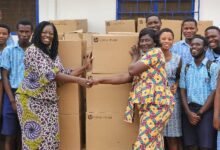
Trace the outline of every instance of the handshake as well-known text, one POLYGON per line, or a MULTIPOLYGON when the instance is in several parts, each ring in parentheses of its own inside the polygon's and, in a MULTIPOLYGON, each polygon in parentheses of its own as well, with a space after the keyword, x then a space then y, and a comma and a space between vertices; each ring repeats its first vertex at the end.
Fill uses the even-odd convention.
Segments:
POLYGON ((96 85, 100 83, 101 81, 101 79, 93 79, 90 75, 90 77, 87 78, 89 79, 82 78, 82 80, 81 85, 79 82, 80 85, 86 87, 86 88, 90 88, 94 85, 96 85))

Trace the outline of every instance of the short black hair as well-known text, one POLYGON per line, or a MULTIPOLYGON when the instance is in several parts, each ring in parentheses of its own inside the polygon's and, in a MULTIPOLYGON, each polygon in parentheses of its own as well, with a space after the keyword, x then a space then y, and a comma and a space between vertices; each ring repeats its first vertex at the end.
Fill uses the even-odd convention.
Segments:
POLYGON ((157 17, 161 23, 161 19, 159 15, 154 14, 150 14, 150 15, 146 17, 146 23, 148 20, 148 18, 153 17, 157 17))
POLYGON ((213 29, 216 30, 220 33, 220 31, 219 27, 215 26, 210 26, 206 28, 205 31, 206 32, 209 30, 213 29))
POLYGON ((7 24, 1 23, 0 22, 0 27, 3 28, 7 29, 8 30, 8 34, 10 34, 11 31, 9 26, 7 24))
POLYGON ((193 18, 186 18, 188 19, 184 19, 182 22, 181 27, 183 27, 184 23, 189 22, 194 22, 196 27, 197 27, 197 21, 193 18))
POLYGON ((31 21, 27 19, 22 19, 18 21, 16 25, 16 29, 18 30, 19 25, 30 25, 31 27, 32 32, 33 30, 33 25, 31 21))
POLYGON ((141 38, 142 37, 146 35, 148 35, 153 39, 154 43, 158 44, 157 43, 158 39, 157 41, 157 36, 156 31, 150 28, 144 28, 140 31, 139 36, 139 42, 141 38))
POLYGON ((161 34, 165 32, 168 32, 172 34, 172 35, 174 39, 174 34, 172 30, 169 28, 165 28, 161 29, 158 33, 158 38, 160 38, 161 34))
POLYGON ((198 38, 202 40, 203 40, 203 45, 204 47, 208 47, 208 42, 206 38, 204 36, 196 34, 196 35, 193 36, 192 40, 196 38, 198 38))
POLYGON ((32 41, 31 41, 35 46, 39 48, 52 59, 55 60, 58 54, 58 44, 59 46, 58 35, 57 30, 53 23, 47 21, 43 21, 41 22, 40 22, 38 26, 36 28, 34 32, 32 37, 32 41), (53 28, 54 32, 52 44, 49 50, 48 47, 44 44, 42 43, 41 39, 41 35, 43 30, 45 26, 48 26, 46 25, 51 25, 53 28))

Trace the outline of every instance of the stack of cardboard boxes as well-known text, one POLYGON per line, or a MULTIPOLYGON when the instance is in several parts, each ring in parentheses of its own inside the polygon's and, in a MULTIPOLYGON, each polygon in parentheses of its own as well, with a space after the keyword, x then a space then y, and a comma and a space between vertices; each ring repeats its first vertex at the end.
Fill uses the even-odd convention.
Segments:
MULTIPOLYGON (((82 149, 82 134, 83 128, 82 130, 83 107, 83 100, 81 88, 78 84, 69 83, 62 85, 62 82, 58 88, 59 102, 59 108, 60 130, 60 150, 78 150, 82 149)), ((62 35, 59 39, 63 39, 59 43, 59 54, 62 63, 65 68, 73 69, 82 65, 83 59, 84 54, 85 56, 85 42, 81 38, 74 36, 69 37, 65 39, 64 35, 67 33, 72 32, 76 30, 80 30, 83 32, 87 32, 87 20, 56 20, 52 21, 55 25, 57 29, 59 34, 62 35)))
POLYGON ((58 32, 60 34, 66 33, 78 30, 82 30, 83 32, 87 32, 88 30, 88 26, 87 19, 76 19, 72 20, 51 20, 51 22, 55 25, 58 32))
POLYGON ((106 33, 113 32, 130 32, 134 33, 136 32, 135 21, 136 20, 112 20, 110 21, 106 21, 106 33))
MULTIPOLYGON (((60 149, 63 150, 80 150, 81 148, 82 138, 81 134, 82 130, 81 126, 82 110, 82 100, 80 88, 78 84, 68 83, 67 84, 61 85, 58 89, 58 94, 60 97, 59 102, 59 106, 60 128, 60 141, 61 141, 60 145, 60 149)), ((59 46, 59 54, 61 58, 61 60, 65 68, 73 68, 78 67, 82 65, 82 61, 83 49, 82 42, 81 40, 78 40, 74 41, 60 41, 59 46)))
MULTIPOLYGON (((130 84, 124 84, 120 85, 96 85, 89 89, 87 89, 86 96, 87 103, 86 122, 86 150, 124 150, 131 149, 132 145, 136 139, 138 132, 138 118, 136 118, 135 123, 131 124, 124 122, 124 113, 128 100, 129 93, 130 89, 130 84)), ((94 59, 93 62, 92 71, 89 75, 96 78, 107 76, 112 76, 121 73, 126 73, 131 59, 129 52, 130 48, 137 42, 137 34, 123 35, 116 34, 112 35, 105 35, 93 35, 92 46, 93 44, 93 55, 94 59)))
MULTIPOLYGON (((86 138, 86 150, 124 150, 131 149, 132 145, 136 139, 138 132, 138 128, 139 124, 137 114, 133 124, 131 124, 124 122, 124 114, 131 86, 130 84, 114 85, 96 85, 86 91, 77 84, 66 84, 58 87, 58 93, 60 97, 59 103, 61 140, 60 149, 63 150, 81 150, 84 145, 81 145, 86 138), (83 108, 86 104, 86 110, 83 108)), ((129 51, 134 44, 137 44, 138 37, 138 33, 135 33, 136 29, 134 20, 108 21, 106 23, 106 32, 111 34, 101 34, 87 33, 87 20, 81 20, 63 20, 53 21, 57 27, 61 40, 59 44, 59 53, 62 62, 65 68, 73 68, 81 66, 83 61, 83 57, 88 53, 92 51, 94 59, 93 62, 92 71, 87 74, 95 78, 110 76, 122 73, 126 73, 131 59, 129 51)), ((182 21, 175 20, 162 20, 163 27, 168 27, 173 29, 176 41, 180 40, 181 24, 182 21)), ((199 29, 198 33, 203 33, 205 28, 213 24, 209 21, 200 21, 198 24, 199 29)), ((142 28, 146 27, 146 18, 139 18, 137 22, 137 31, 139 32, 142 28)))

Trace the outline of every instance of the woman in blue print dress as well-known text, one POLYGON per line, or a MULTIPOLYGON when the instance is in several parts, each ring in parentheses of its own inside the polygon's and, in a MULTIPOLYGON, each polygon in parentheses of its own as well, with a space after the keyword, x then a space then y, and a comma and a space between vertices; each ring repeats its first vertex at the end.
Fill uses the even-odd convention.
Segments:
POLYGON ((165 28, 159 32, 159 43, 162 50, 164 54, 166 60, 166 64, 165 68, 167 73, 168 79, 168 83, 171 89, 171 92, 174 94, 175 98, 175 102, 176 102, 173 113, 167 125, 164 130, 164 135, 168 145, 169 150, 178 150, 181 146, 181 142, 180 137, 182 136, 181 119, 181 107, 180 94, 178 88, 178 83, 181 67, 181 59, 179 55, 170 52, 170 49, 172 46, 174 38, 174 35, 171 29, 165 28))

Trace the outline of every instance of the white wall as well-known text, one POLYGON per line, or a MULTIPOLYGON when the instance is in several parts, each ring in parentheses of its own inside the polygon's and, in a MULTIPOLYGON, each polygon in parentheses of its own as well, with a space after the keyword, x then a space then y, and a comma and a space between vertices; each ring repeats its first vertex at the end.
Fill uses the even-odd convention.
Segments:
MULTIPOLYGON (((63 19, 88 19, 89 31, 90 32, 97 32, 104 33, 105 31, 105 21, 108 20, 114 20, 116 17, 116 0, 39 0, 39 19, 40 21, 44 20, 63 19)), ((215 26, 220 26, 220 14, 219 16, 218 11, 220 4, 220 0, 200 0, 200 20, 213 20, 215 26)), ((198 0, 196 0, 195 9, 195 10, 199 9, 197 7, 198 0)), ((195 20, 199 17, 195 16, 195 20)))
MULTIPOLYGON (((219 9, 220 4, 220 0, 200 0, 200 20, 213 20, 214 25, 219 26, 220 28, 220 17, 218 9, 219 9)), ((196 0, 196 5, 198 2, 198 0, 196 0)), ((195 8, 196 10, 198 9, 196 8, 195 8)))
POLYGON ((88 28, 89 32, 97 32, 104 33, 105 31, 105 20, 114 20, 116 17, 116 0, 39 0, 39 9, 40 14, 39 15, 39 19, 40 21, 44 20, 61 19, 88 19, 88 24, 89 24, 88 28))
POLYGON ((56 15, 57 13, 56 8, 57 10, 56 1, 58 0, 39 0, 39 21, 52 20, 56 19, 56 15))

